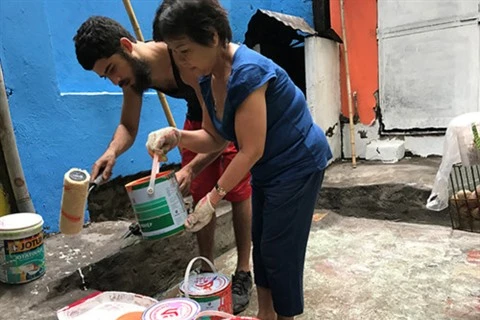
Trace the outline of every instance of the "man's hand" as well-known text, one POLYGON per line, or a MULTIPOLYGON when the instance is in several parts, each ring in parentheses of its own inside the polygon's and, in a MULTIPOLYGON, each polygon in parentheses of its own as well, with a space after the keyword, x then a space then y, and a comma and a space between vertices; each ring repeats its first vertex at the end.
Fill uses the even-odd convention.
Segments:
POLYGON ((166 155, 169 151, 177 146, 180 140, 181 136, 181 132, 177 129, 173 127, 166 127, 150 133, 147 140, 146 146, 148 151, 150 155, 158 154, 163 161, 166 161, 166 155))
POLYGON ((194 209, 193 213, 189 214, 185 222, 186 231, 191 232, 196 232, 200 230, 204 227, 210 222, 212 218, 215 213, 215 208, 210 200, 210 192, 206 196, 201 199, 194 209))
POLYGON ((91 181, 94 181, 103 169, 102 177, 103 175, 103 180, 107 181, 111 176, 112 174, 112 169, 116 162, 116 156, 114 152, 108 149, 107 149, 103 155, 95 162, 92 168, 91 177, 91 181))
POLYGON ((189 166, 185 166, 180 170, 175 173, 177 181, 178 181, 180 191, 184 197, 189 195, 190 191, 190 187, 193 179, 194 179, 194 175, 192 170, 189 166))

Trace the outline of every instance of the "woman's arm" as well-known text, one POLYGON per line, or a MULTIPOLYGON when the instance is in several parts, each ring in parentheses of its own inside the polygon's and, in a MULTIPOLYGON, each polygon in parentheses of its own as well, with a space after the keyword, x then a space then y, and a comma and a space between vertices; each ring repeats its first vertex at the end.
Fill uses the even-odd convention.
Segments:
MULTIPOLYGON (((250 94, 239 107, 236 112, 235 119, 235 130, 238 142, 238 152, 221 177, 218 182, 219 186, 228 192, 232 189, 241 181, 254 165, 263 155, 265 145, 267 128, 266 105, 265 93, 269 83, 267 83, 250 94)), ((216 201, 212 199, 212 202, 216 201)))
POLYGON ((227 142, 221 138, 221 141, 216 140, 213 136, 203 129, 198 130, 180 130, 181 133, 181 137, 179 141, 179 146, 190 150, 196 153, 213 153, 222 150, 226 147, 227 142))
POLYGON ((214 128, 205 105, 199 84, 197 78, 190 72, 181 67, 179 67, 180 74, 183 81, 194 89, 198 100, 202 108, 202 130, 197 130, 181 131, 181 138, 179 145, 192 151, 198 153, 204 153, 217 152, 224 149, 228 143, 228 142, 219 135, 214 128))

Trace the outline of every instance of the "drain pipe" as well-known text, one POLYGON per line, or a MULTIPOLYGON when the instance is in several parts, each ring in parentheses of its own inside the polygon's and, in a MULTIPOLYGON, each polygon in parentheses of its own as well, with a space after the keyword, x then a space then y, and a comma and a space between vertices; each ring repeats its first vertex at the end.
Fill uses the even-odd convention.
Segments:
POLYGON ((14 132, 9 109, 2 68, 0 63, 0 143, 2 147, 9 177, 18 210, 21 212, 28 212, 35 213, 34 207, 28 191, 16 144, 14 132))

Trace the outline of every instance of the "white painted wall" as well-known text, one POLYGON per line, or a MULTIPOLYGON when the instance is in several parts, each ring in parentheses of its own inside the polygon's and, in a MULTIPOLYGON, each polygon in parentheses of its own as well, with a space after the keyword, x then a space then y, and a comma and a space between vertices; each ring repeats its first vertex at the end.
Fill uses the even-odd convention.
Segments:
POLYGON ((445 138, 444 136, 407 136, 404 137, 405 143, 405 149, 410 152, 414 155, 418 156, 425 157, 433 155, 443 155, 443 150, 445 138))
MULTIPOLYGON (((445 128, 451 119, 460 114, 478 110, 480 106, 480 80, 479 73, 480 63, 479 0, 417 0, 413 1, 397 0, 378 0, 379 79, 379 96, 383 122, 386 129, 445 128)), ((407 135, 384 137, 379 136, 378 120, 370 126, 359 124, 355 125, 355 135, 356 153, 358 157, 365 158, 367 145, 377 140, 398 139, 404 142, 405 150, 417 156, 443 155, 444 136, 411 136, 407 135)), ((347 123, 343 129, 343 149, 345 158, 351 157, 349 127, 347 123)))
POLYGON ((479 38, 479 0, 418 0, 414 1, 396 0, 378 1, 378 25, 380 100, 383 121, 386 129, 443 128, 456 116, 478 110, 479 92, 480 45, 479 38))
MULTIPOLYGON (((366 148, 369 143, 374 140, 379 139, 378 130, 378 123, 376 120, 373 125, 369 126, 361 124, 355 124, 355 142, 356 156, 359 158, 365 158, 366 148)), ((347 123, 343 128, 343 149, 345 158, 351 158, 351 150, 350 131, 349 126, 347 123)))
POLYGON ((307 102, 315 122, 325 131, 333 127, 333 135, 327 138, 335 160, 341 157, 341 130, 339 120, 341 110, 340 87, 340 72, 339 45, 335 42, 331 40, 313 36, 305 39, 305 59, 306 81, 306 88, 307 102))
MULTIPOLYGON (((365 158, 367 145, 374 141, 382 139, 398 139, 404 141, 405 145, 405 151, 409 152, 416 156, 424 157, 431 156, 440 156, 443 154, 444 136, 400 136, 380 137, 379 134, 378 121, 375 121, 373 125, 369 126, 361 124, 355 124, 355 144, 357 157, 361 158, 365 158)), ((351 157, 351 148, 349 128, 348 124, 343 127, 343 145, 344 157, 349 158, 351 157)))

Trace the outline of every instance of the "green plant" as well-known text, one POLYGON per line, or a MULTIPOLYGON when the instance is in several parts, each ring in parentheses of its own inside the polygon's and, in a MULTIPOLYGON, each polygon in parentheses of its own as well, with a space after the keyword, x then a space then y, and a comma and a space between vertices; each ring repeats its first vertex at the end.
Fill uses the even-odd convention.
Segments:
POLYGON ((477 129, 476 124, 472 123, 472 129, 474 144, 477 149, 480 150, 480 136, 477 129))

